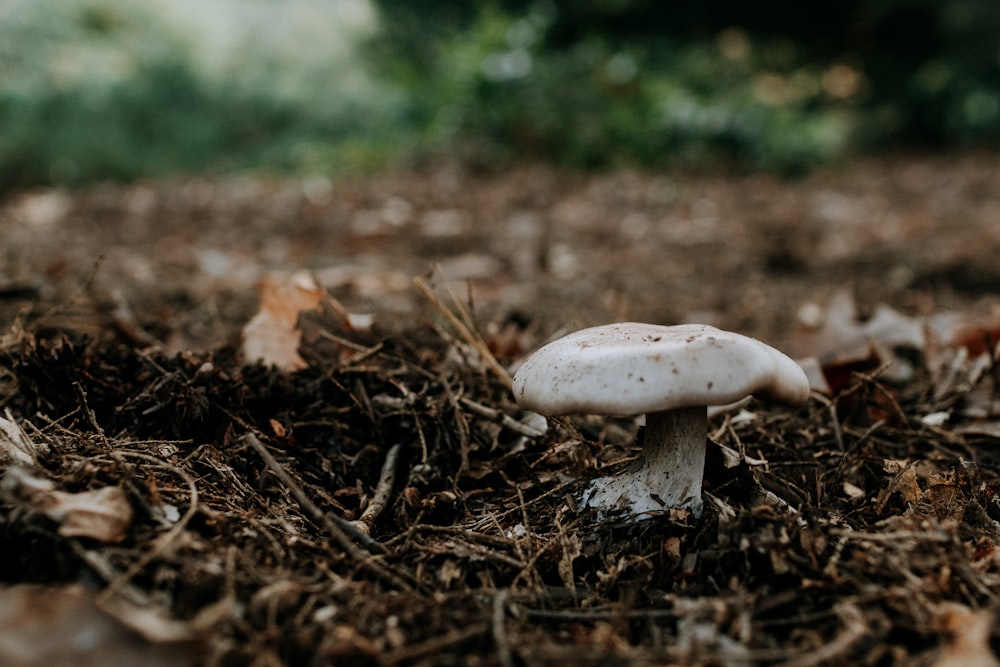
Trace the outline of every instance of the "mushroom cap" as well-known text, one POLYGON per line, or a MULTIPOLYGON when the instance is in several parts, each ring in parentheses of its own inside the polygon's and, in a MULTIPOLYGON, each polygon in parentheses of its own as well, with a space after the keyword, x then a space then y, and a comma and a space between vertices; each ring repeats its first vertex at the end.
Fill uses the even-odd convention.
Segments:
POLYGON ((665 326, 640 323, 617 323, 580 330, 543 346, 526 359, 513 376, 513 389, 516 400, 521 407, 549 416, 576 413, 631 415, 685 407, 729 404, 752 394, 766 399, 793 404, 805 403, 809 395, 809 383, 803 370, 785 354, 753 338, 704 325, 692 324, 665 326))

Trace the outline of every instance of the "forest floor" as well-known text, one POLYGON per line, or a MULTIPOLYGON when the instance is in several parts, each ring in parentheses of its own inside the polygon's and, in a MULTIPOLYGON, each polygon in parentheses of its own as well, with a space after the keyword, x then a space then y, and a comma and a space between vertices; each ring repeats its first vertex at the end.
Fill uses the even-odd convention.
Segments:
POLYGON ((822 664, 995 665, 1000 644, 1000 417, 995 343, 1000 337, 1000 155, 972 153, 858 158, 792 181, 761 174, 689 172, 572 174, 533 164, 493 175, 446 167, 359 179, 202 178, 15 193, 0 202, 0 660, 4 665, 559 665, 801 665, 822 664), (588 480, 621 470, 637 452, 635 419, 584 414, 545 420, 517 408, 509 376, 528 353, 553 337, 590 325, 628 320, 667 324, 701 322, 759 337, 811 368, 815 390, 807 406, 792 408, 752 402, 711 414, 703 514, 675 510, 634 524, 603 519, 577 504, 588 480))

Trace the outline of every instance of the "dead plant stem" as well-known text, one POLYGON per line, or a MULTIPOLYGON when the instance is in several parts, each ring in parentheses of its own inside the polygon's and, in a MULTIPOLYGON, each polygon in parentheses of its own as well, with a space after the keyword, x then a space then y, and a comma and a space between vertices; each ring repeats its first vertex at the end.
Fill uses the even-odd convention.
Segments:
POLYGON ((506 612, 509 592, 506 588, 496 592, 493 598, 492 619, 492 633, 501 667, 514 667, 513 655, 508 640, 506 629, 506 612))
POLYGON ((414 283, 421 292, 449 322, 463 341, 478 353, 482 361, 492 373, 510 389, 512 385, 512 380, 510 375, 507 371, 497 360, 480 334, 474 330, 475 326, 468 312, 448 288, 449 296, 458 314, 443 302, 426 280, 419 276, 414 279, 414 283))
POLYGON ((845 602, 840 604, 835 607, 836 614, 846 626, 833 640, 812 651, 806 652, 780 663, 780 667, 807 667, 819 664, 846 663, 846 654, 850 648, 868 633, 868 627, 860 610, 853 604, 845 602))
POLYGON ((181 478, 188 485, 189 499, 189 506, 184 515, 165 533, 163 537, 155 541, 153 547, 134 562, 119 576, 114 580, 100 593, 98 600, 105 600, 116 592, 158 556, 166 550, 183 532, 185 528, 197 511, 199 506, 199 496, 196 483, 193 478, 184 471, 155 457, 138 452, 125 451, 127 452, 116 452, 119 456, 123 455, 138 458, 169 471, 181 478))
POLYGON ((528 437, 539 437, 545 434, 544 432, 522 423, 503 412, 478 403, 464 397, 459 399, 461 404, 477 415, 499 423, 505 428, 521 435, 528 437))
POLYGON ((465 642, 485 634, 491 630, 488 623, 478 623, 460 630, 455 630, 429 639, 424 641, 399 648, 380 657, 378 664, 384 667, 391 667, 398 664, 412 662, 423 657, 440 653, 448 648, 465 642))
POLYGON ((395 484, 397 467, 401 444, 397 443, 390 448, 386 455, 374 493, 368 505, 358 520, 353 523, 360 531, 368 535, 380 514, 385 510, 395 484))
POLYGON ((375 558, 374 553, 384 553, 384 548, 376 541, 359 530, 350 522, 338 516, 324 512, 308 497, 300 485, 296 483, 269 451, 257 435, 252 431, 248 431, 243 440, 260 456, 273 474, 281 481, 303 509, 316 521, 325 527, 332 538, 353 561, 401 589, 409 591, 413 590, 412 577, 375 558), (364 552, 355 544, 355 540, 365 548, 364 552))

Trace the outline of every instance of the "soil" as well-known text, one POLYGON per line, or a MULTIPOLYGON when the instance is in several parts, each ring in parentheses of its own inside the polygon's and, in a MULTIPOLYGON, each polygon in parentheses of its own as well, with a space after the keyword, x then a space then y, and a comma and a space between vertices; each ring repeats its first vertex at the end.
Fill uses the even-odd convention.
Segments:
MULTIPOLYGON (((313 665, 788 664, 996 664, 994 616, 1000 606, 1000 467, 993 407, 1000 286, 1000 162, 994 153, 858 158, 792 181, 762 174, 622 171, 578 175, 535 164, 488 175, 451 166, 342 180, 228 176, 14 193, 0 204, 0 408, 30 451, 20 460, 6 445, 0 519, 0 612, 17 591, 32 590, 46 601, 71 589, 125 628, 139 655, 174 655, 165 665, 313 665), (675 510, 637 524, 602 518, 576 504, 587 481, 622 469, 637 453, 635 419, 590 415, 549 419, 547 426, 517 407, 509 390, 509 374, 526 354, 554 336, 589 325, 628 320, 661 323, 702 322, 751 335, 821 367, 829 387, 798 409, 754 402, 712 415, 702 515, 675 510), (304 269, 323 287, 324 307, 300 315, 302 369, 290 372, 242 358, 240 332, 258 310, 260 282, 304 269), (119 488, 125 504, 91 506, 88 517, 121 519, 118 533, 75 532, 51 508, 53 493, 78 494, 119 488), (133 610, 153 610, 175 633, 166 639, 133 610), (891 332, 874 326, 891 312, 891 332)), ((99 650, 118 650, 127 642, 113 635, 99 650)), ((22 617, 45 619, 30 604, 22 617)))

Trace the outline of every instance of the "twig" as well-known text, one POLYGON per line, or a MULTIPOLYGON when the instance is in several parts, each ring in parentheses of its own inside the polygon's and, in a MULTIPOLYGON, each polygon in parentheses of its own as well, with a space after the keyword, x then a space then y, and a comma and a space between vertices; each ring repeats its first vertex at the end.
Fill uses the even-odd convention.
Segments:
MULTIPOLYGON (((530 556, 523 570, 514 579, 515 583, 528 576, 528 572, 533 572, 538 577, 539 575, 536 568, 538 562, 545 553, 553 547, 557 545, 561 546, 561 541, 551 539, 546 542, 530 556)), ((569 528, 575 528, 578 524, 582 522, 582 518, 577 518, 566 527, 569 528)))
POLYGON ((196 484, 193 478, 182 470, 155 457, 137 452, 124 451, 115 453, 116 458, 122 455, 138 458, 170 471, 179 477, 187 484, 190 498, 188 509, 182 517, 166 532, 162 538, 155 541, 152 549, 144 554, 110 583, 98 596, 98 600, 105 600, 119 590, 154 559, 160 554, 182 533, 186 526, 197 511, 199 506, 199 496, 196 484))
POLYGON ((614 609, 596 609, 580 610, 576 609, 558 610, 533 609, 518 605, 516 609, 518 613, 522 613, 528 617, 550 620, 573 622, 590 621, 608 621, 616 619, 649 619, 676 618, 679 614, 673 610, 652 609, 646 610, 631 610, 627 611, 614 609))
POLYGON ((455 484, 470 470, 470 460, 469 456, 470 448, 470 431, 468 423, 463 412, 459 409, 458 400, 448 383, 444 383, 442 387, 445 397, 454 413, 455 417, 454 425, 459 441, 460 465, 455 477, 455 484))
POLYGON ((353 523, 338 516, 329 514, 320 509, 306 494, 268 450, 261 440, 251 431, 244 436, 244 441, 261 457, 268 468, 285 486, 296 500, 314 519, 325 525, 336 541, 350 553, 359 558, 363 558, 353 541, 358 541, 369 552, 384 553, 383 547, 375 540, 358 530, 353 523))
POLYGON ((349 358, 347 362, 351 365, 356 365, 380 353, 384 347, 384 342, 380 342, 370 347, 362 345, 341 336, 336 335, 325 330, 320 330, 319 336, 326 339, 348 348, 358 353, 358 356, 349 358))
POLYGON ((136 318, 130 305, 119 290, 114 290, 110 296, 114 306, 110 316, 113 327, 133 345, 138 346, 152 347, 162 345, 161 341, 144 330, 136 318))
MULTIPOLYGON (((69 540, 68 543, 76 555, 87 564, 90 569, 107 582, 111 583, 121 578, 121 574, 101 553, 84 547, 76 540, 69 540)), ((132 585, 127 583, 120 587, 118 592, 127 600, 138 605, 145 605, 150 602, 144 591, 132 585)))
POLYGON ((493 639, 496 646, 501 667, 513 667, 514 663, 511 649, 508 642, 505 623, 506 609, 509 592, 506 588, 496 592, 493 599, 492 630, 493 639))
POLYGON ((539 437, 545 434, 545 432, 523 423, 515 419, 503 412, 489 407, 463 397, 459 399, 461 404, 477 415, 499 423, 504 427, 523 436, 530 437, 539 437))
POLYGON ((839 418, 837 414, 837 404, 818 392, 811 392, 810 397, 816 400, 824 405, 830 415, 831 425, 835 440, 837 444, 837 450, 841 452, 845 451, 842 431, 839 418))
POLYGON ((121 453, 113 447, 104 430, 98 421, 96 415, 89 405, 87 393, 79 381, 74 381, 73 386, 79 401, 79 410, 95 432, 103 447, 114 462, 120 466, 124 474, 126 484, 132 491, 137 499, 148 508, 148 504, 140 489, 140 484, 134 470, 123 458, 121 453))
POLYGON ((340 548, 358 564, 403 590, 413 590, 413 585, 406 579, 411 579, 388 565, 375 559, 372 553, 384 553, 384 549, 378 542, 362 532, 350 522, 336 515, 324 512, 312 501, 271 454, 253 431, 248 431, 243 440, 260 456, 271 471, 285 486, 300 505, 313 519, 325 527, 330 535, 340 548), (364 552, 355 544, 355 540, 365 548, 364 552))
MULTIPOLYGON (((427 542, 419 541, 415 542, 422 548, 437 549, 446 549, 452 555, 460 557, 467 557, 474 561, 479 560, 488 560, 507 565, 520 571, 528 565, 525 561, 506 554, 498 549, 480 545, 460 537, 455 532, 456 536, 441 545, 431 545, 427 542)), ((506 544, 503 548, 508 548, 512 544, 506 544)))
POLYGON ((868 633, 868 627, 863 618, 861 611, 853 604, 847 602, 836 605, 835 610, 836 614, 846 626, 832 641, 812 651, 806 652, 780 663, 780 667, 805 667, 836 662, 841 664, 845 662, 844 655, 851 647, 868 633))
POLYGON ((80 409, 89 424, 94 430, 100 439, 105 449, 111 451, 111 447, 104 430, 100 425, 93 410, 90 408, 87 399, 87 394, 79 381, 74 381, 73 386, 80 403, 80 409))
POLYGON ((471 317, 449 290, 449 295, 461 318, 446 305, 423 278, 419 276, 412 281, 422 293, 449 322, 464 342, 478 352, 481 359, 491 372, 510 389, 512 385, 512 380, 510 375, 507 371, 497 360, 480 334, 474 331, 471 317))
POLYGON ((490 629, 487 623, 479 623, 461 630, 455 630, 424 641, 397 649, 381 656, 378 664, 387 667, 406 662, 411 662, 419 658, 439 653, 454 645, 460 644, 487 633, 490 629))
MULTIPOLYGON (((461 527, 464 529, 472 531, 479 531, 488 526, 500 526, 499 519, 507 517, 512 514, 519 512, 523 514, 524 510, 520 504, 505 510, 491 513, 472 522, 461 527)), ((524 506, 531 506, 542 502, 549 497, 564 492, 578 484, 578 480, 573 480, 561 483, 541 493, 525 503, 524 506)))
POLYGON ((388 503, 391 492, 395 484, 397 465, 401 444, 397 443, 391 447, 387 453, 374 494, 368 505, 358 520, 351 522, 357 529, 366 535, 370 534, 371 529, 379 515, 383 512, 388 503))
MULTIPOLYGON (((524 495, 520 487, 515 484, 504 475, 505 481, 509 484, 514 487, 522 511, 521 516, 521 520, 525 530, 526 544, 528 548, 528 561, 533 572, 538 579, 542 579, 534 567, 538 560, 537 551, 535 547, 535 538, 532 533, 532 529, 531 520, 525 502, 524 495)), ((529 571, 527 567, 518 575, 518 579, 523 576, 529 571)))

